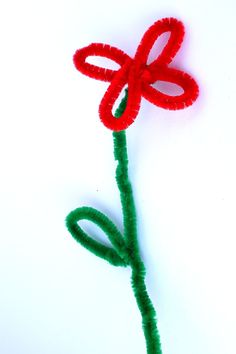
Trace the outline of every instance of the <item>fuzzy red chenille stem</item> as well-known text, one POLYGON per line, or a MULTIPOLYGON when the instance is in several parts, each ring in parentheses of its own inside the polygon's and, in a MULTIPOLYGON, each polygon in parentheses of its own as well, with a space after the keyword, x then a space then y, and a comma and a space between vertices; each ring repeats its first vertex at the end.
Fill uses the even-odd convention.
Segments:
POLYGON ((190 105, 196 100, 199 91, 196 81, 188 74, 183 71, 168 66, 180 48, 184 35, 184 27, 181 21, 174 18, 166 18, 157 21, 146 31, 138 47, 133 59, 121 50, 107 44, 97 43, 93 43, 76 51, 74 58, 74 63, 77 69, 82 73, 94 79, 111 82, 101 101, 99 108, 100 119, 106 127, 114 131, 119 131, 127 129, 134 121, 139 111, 142 97, 143 97, 153 104, 165 109, 173 110, 182 109, 190 105), (151 64, 147 64, 148 57, 153 46, 156 41, 162 34, 167 32, 171 33, 167 43, 160 54, 151 64), (128 86, 129 95, 126 108, 121 117, 117 118, 113 115, 112 111, 115 103, 121 92, 125 86, 128 86), (87 62, 87 57, 96 56, 104 57, 113 61, 120 65, 119 70, 113 70, 100 67, 87 62), (165 81, 169 83, 178 85, 184 91, 179 95, 173 96, 160 91, 152 85, 159 81, 165 81))

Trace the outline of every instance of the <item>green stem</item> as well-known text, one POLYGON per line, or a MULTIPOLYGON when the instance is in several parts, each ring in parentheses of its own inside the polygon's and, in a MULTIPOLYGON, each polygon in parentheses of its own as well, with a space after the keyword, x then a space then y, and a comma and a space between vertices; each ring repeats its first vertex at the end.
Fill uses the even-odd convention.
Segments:
MULTIPOLYGON (((134 295, 142 317, 142 326, 146 342, 147 354, 160 354, 162 353, 159 333, 157 327, 156 312, 147 292, 145 281, 145 276, 146 272, 145 267, 140 255, 137 234, 137 228, 135 204, 133 196, 132 187, 128 175, 128 157, 126 141, 126 132, 124 130, 119 132, 113 132, 114 150, 114 156, 118 163, 116 170, 116 180, 119 191, 123 214, 124 236, 130 261, 130 265, 132 269, 131 282, 134 295)), ((121 116, 125 109, 127 100, 127 89, 126 94, 122 100, 115 114, 118 119, 121 116)))

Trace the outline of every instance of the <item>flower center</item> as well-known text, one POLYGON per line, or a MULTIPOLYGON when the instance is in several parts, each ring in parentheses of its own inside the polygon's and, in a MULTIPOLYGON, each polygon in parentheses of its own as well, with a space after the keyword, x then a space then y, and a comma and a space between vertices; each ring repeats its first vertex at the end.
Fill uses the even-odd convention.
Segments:
POLYGON ((145 66, 141 69, 140 74, 141 80, 145 82, 146 83, 151 83, 152 80, 150 71, 147 68, 147 66, 145 66))

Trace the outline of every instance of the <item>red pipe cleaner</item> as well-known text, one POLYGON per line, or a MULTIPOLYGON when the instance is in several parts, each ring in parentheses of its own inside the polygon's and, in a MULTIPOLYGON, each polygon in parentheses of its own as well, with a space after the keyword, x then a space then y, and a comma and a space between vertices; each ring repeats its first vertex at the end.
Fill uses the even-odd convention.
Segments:
POLYGON ((121 50, 115 47, 106 44, 98 43, 93 43, 76 51, 73 58, 76 68, 82 73, 94 79, 111 82, 101 101, 99 108, 100 119, 106 127, 114 131, 120 131, 125 129, 133 123, 139 111, 142 96, 152 103, 165 109, 175 110, 184 108, 190 105, 196 100, 199 91, 196 81, 188 74, 180 70, 168 67, 181 46, 184 35, 184 27, 181 21, 174 18, 166 18, 157 21, 146 31, 138 47, 135 55, 133 59, 121 50), (149 54, 155 42, 159 36, 166 32, 170 32, 170 36, 167 43, 160 54, 151 64, 147 64, 149 54), (179 95, 173 96, 163 93, 156 89, 151 85, 160 80, 175 84, 182 88, 183 93, 179 95), (125 110, 121 117, 117 118, 113 115, 112 110, 114 105, 122 90, 128 84, 128 96, 127 105, 125 110), (118 70, 113 70, 100 67, 88 63, 86 60, 90 56, 101 56, 112 60, 121 66, 118 70))

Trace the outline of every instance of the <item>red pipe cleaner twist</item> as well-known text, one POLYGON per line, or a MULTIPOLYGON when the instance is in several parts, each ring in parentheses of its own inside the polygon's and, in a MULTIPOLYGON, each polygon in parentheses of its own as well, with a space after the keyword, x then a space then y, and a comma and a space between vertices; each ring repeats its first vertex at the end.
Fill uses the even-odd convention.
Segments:
POLYGON ((181 46, 184 35, 184 27, 181 21, 174 18, 164 18, 154 23, 145 33, 138 47, 135 55, 133 59, 121 50, 115 47, 106 44, 98 43, 93 43, 83 48, 77 50, 73 58, 76 68, 82 73, 94 79, 111 82, 101 101, 99 108, 100 119, 106 127, 114 131, 120 131, 125 129, 133 123, 139 111, 142 96, 152 103, 160 107, 172 110, 182 109, 192 104, 196 99, 199 92, 197 83, 190 75, 177 69, 168 67, 181 46), (166 32, 170 32, 170 36, 167 43, 160 54, 151 64, 147 64, 149 54, 155 42, 159 36, 166 32), (160 80, 175 84, 181 87, 183 91, 181 95, 172 96, 161 92, 151 85, 160 80), (123 114, 118 118, 113 115, 112 110, 115 103, 125 85, 128 85, 128 98, 126 108, 123 114), (121 66, 118 70, 113 70, 100 67, 86 62, 86 59, 90 56, 101 56, 112 60, 121 66))

